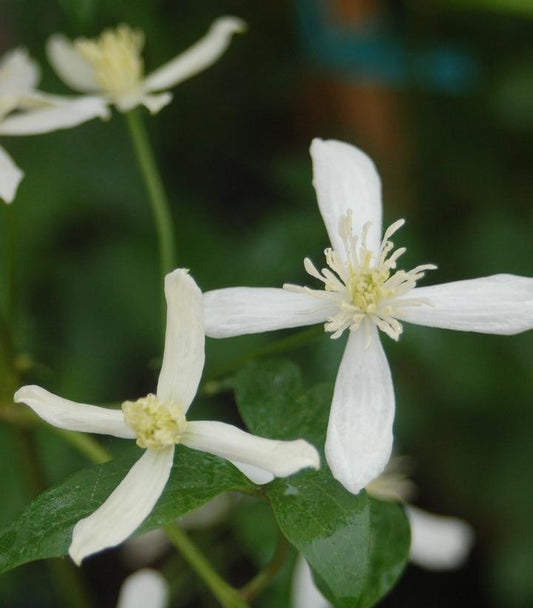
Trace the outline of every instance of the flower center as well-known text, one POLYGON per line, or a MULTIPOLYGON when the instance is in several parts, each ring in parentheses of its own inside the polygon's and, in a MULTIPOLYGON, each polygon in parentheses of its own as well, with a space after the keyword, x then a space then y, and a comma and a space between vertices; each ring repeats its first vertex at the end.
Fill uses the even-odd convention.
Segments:
POLYGON ((325 325, 325 331, 330 332, 333 339, 337 338, 347 329, 354 331, 358 329, 364 319, 368 318, 381 330, 397 341, 402 331, 402 324, 394 317, 402 307, 430 305, 429 301, 423 298, 411 299, 399 298, 415 287, 417 281, 424 276, 424 271, 437 268, 431 264, 419 266, 409 271, 399 270, 395 271, 399 257, 405 253, 405 248, 395 249, 390 237, 404 224, 404 220, 398 220, 386 230, 377 255, 367 247, 367 237, 370 227, 369 223, 364 226, 361 236, 353 234, 351 209, 339 222, 339 233, 343 243, 345 256, 330 248, 325 250, 326 262, 329 268, 323 268, 320 272, 307 257, 304 261, 305 269, 310 275, 324 283, 324 291, 290 285, 284 286, 290 290, 302 292, 335 302, 338 306, 338 313, 328 319, 325 325))
POLYGON ((125 401, 121 407, 124 414, 126 423, 135 431, 138 445, 143 448, 160 449, 179 443, 187 425, 186 419, 183 413, 183 408, 175 402, 171 401, 164 402, 159 400, 156 395, 150 394, 145 397, 141 398, 134 402, 125 401))
POLYGON ((144 36, 141 31, 131 29, 128 25, 121 24, 115 30, 107 29, 96 40, 80 39, 75 42, 76 48, 91 65, 94 69, 96 80, 106 94, 114 99, 131 92, 137 87, 143 74, 143 61, 140 54, 144 43, 144 36))

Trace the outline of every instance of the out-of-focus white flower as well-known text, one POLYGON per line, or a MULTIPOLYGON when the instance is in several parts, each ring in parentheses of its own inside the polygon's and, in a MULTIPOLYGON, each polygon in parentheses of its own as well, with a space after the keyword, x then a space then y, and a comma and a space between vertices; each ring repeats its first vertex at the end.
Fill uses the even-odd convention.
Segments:
MULTIPOLYGON (((71 98, 47 94, 36 90, 40 75, 39 67, 28 55, 25 49, 18 48, 7 53, 0 61, 0 136, 15 136, 39 134, 72 127, 96 117, 107 117, 108 111, 104 103, 96 97, 71 98)), ((9 204, 13 201, 23 174, 5 150, 0 146, 0 198, 9 204)))
POLYGON ((432 514, 411 505, 406 505, 406 511, 411 527, 411 540, 409 560, 417 565, 429 570, 447 570, 460 567, 466 560, 471 549, 474 539, 474 534, 471 526, 463 520, 453 517, 432 514))
POLYGON ((95 512, 75 525, 69 553, 77 565, 87 556, 122 542, 135 530, 150 513, 166 485, 172 467, 175 448, 177 443, 228 459, 255 483, 264 483, 276 477, 284 477, 307 467, 320 467, 318 451, 305 440, 281 441, 254 436, 232 425, 214 421, 187 421, 185 415, 196 394, 204 364, 204 323, 201 291, 186 270, 177 269, 165 277, 165 292, 168 310, 164 354, 156 395, 150 394, 134 402, 124 401, 121 411, 73 402, 52 394, 38 386, 23 386, 14 396, 15 401, 27 404, 44 420, 62 429, 103 434, 135 440, 146 451, 110 496, 95 512))
POLYGON ((52 35, 47 44, 48 59, 58 74, 66 84, 76 91, 101 95, 106 102, 114 104, 120 112, 126 112, 139 105, 144 105, 152 113, 157 113, 172 100, 172 95, 167 90, 211 66, 226 50, 233 34, 243 32, 247 27, 242 20, 235 17, 228 16, 219 18, 212 24, 207 34, 187 50, 148 75, 144 76, 144 66, 141 53, 144 43, 144 34, 123 24, 114 29, 105 30, 98 39, 76 39, 73 43, 61 34, 52 35))
POLYGON ((166 608, 169 594, 168 584, 163 576, 157 571, 150 569, 143 569, 134 573, 125 579, 120 590, 118 599, 117 608, 166 608))
MULTIPOLYGON (((465 562, 474 541, 474 532, 468 523, 458 518, 432 514, 405 503, 405 511, 410 523, 411 537, 409 560, 416 565, 429 570, 442 571, 458 568, 465 562)), ((399 459, 392 459, 382 474, 365 487, 369 495, 380 500, 391 501, 405 501, 413 494, 414 485, 406 476, 403 470, 402 463, 399 459)), ((311 569, 303 556, 298 555, 293 575, 291 608, 332 608, 329 603, 318 590, 313 581, 311 569)))
POLYGON ((474 542, 474 531, 468 523, 458 518, 432 514, 407 503, 416 492, 415 484, 405 474, 404 460, 397 458, 392 458, 389 462, 383 473, 365 487, 367 493, 378 500, 403 502, 406 514, 409 520, 411 528, 411 541, 409 557, 410 561, 426 569, 433 570, 446 570, 460 567, 466 559, 474 542))
MULTIPOLYGON (((128 539, 121 548, 121 556, 124 562, 131 568, 139 568, 149 565, 161 556, 172 546, 165 532, 159 528, 138 536, 128 539)), ((243 495, 227 493, 218 495, 197 509, 189 512, 176 521, 185 530, 205 528, 214 525, 223 519, 229 512, 234 501, 243 495)))
POLYGON ((402 321, 442 328, 498 334, 514 334, 533 328, 533 278, 504 274, 420 288, 415 285, 433 265, 425 264, 408 271, 395 269, 405 248, 395 249, 390 237, 405 223, 400 220, 391 225, 381 238, 382 210, 380 181, 373 163, 361 150, 342 142, 315 139, 311 146, 315 186, 319 206, 332 246, 325 250, 327 267, 319 271, 308 258, 304 262, 305 270, 324 285, 322 290, 285 284, 284 289, 238 287, 207 292, 204 296, 206 319, 206 335, 217 338, 322 323, 334 339, 348 329, 349 336, 336 381, 328 427, 325 454, 333 475, 352 493, 357 493, 383 470, 391 455, 395 401, 390 369, 379 338, 379 330, 396 340, 402 332, 402 321))

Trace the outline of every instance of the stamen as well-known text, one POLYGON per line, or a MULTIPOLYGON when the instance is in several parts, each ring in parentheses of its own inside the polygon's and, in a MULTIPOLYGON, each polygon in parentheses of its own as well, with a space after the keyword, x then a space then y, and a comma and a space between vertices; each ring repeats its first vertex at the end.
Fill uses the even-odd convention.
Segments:
POLYGON ((103 91, 115 99, 133 92, 138 86, 143 74, 143 61, 141 55, 141 51, 144 44, 144 37, 141 31, 132 29, 128 26, 123 24, 118 26, 115 30, 105 30, 97 40, 80 39, 75 42, 76 48, 93 67, 98 84, 102 87, 103 91))
POLYGON ((154 394, 150 394, 134 402, 129 401, 123 402, 122 409, 126 422, 135 432, 137 436, 137 443, 141 448, 160 449, 179 443, 187 424, 182 407, 174 401, 162 402, 154 394))
MULTIPOLYGON (((307 257, 304 261, 304 267, 309 274, 324 284, 323 290, 317 290, 285 284, 284 288, 294 292, 305 293, 316 298, 328 297, 338 305, 338 312, 327 320, 324 327, 326 332, 330 332, 332 340, 338 338, 345 330, 356 331, 360 328, 363 320, 368 319, 391 338, 397 341, 402 332, 402 324, 396 319, 396 312, 406 307, 425 305, 430 303, 422 298, 397 300, 415 287, 418 280, 424 276, 424 271, 436 268, 433 264, 420 265, 409 271, 399 270, 394 272, 399 259, 406 251, 405 246, 394 250, 394 244, 390 239, 405 223, 404 219, 397 220, 384 233, 379 252, 370 250, 367 244, 371 223, 364 225, 360 236, 353 234, 352 211, 348 211, 340 220, 338 230, 344 246, 345 259, 336 251, 330 248, 324 251, 328 268, 319 271, 307 257)), ((368 335, 366 339, 371 340, 369 324, 365 323, 368 335)))

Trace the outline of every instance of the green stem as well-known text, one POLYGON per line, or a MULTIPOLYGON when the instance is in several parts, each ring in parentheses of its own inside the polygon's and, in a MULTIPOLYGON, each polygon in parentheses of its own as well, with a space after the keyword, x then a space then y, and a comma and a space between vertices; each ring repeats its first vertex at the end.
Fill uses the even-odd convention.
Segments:
POLYGON ((241 589, 241 594, 248 602, 255 598, 259 593, 277 574, 285 562, 289 552, 289 544, 280 531, 278 538, 278 542, 273 556, 271 560, 264 569, 260 572, 244 586, 241 589))
POLYGON ((0 421, 6 422, 23 431, 39 425, 46 426, 50 431, 55 433, 65 441, 69 443, 79 452, 85 456, 92 462, 96 464, 101 464, 110 461, 112 458, 108 451, 90 436, 79 432, 65 430, 46 423, 32 412, 29 408, 24 408, 9 402, 0 402, 0 421))
POLYGON ((162 527, 171 541, 185 559, 203 580, 217 599, 223 608, 248 608, 248 604, 237 590, 231 586, 213 570, 212 566, 180 527, 176 524, 168 524, 162 527))
POLYGON ((130 135, 152 208, 156 225, 158 236, 161 273, 162 277, 175 267, 175 240, 171 213, 168 201, 149 140, 147 133, 138 110, 133 110, 125 114, 130 135))
POLYGON ((102 464, 110 461, 112 458, 108 451, 93 439, 89 436, 79 432, 68 431, 54 427, 50 427, 50 429, 69 443, 82 454, 86 456, 90 461, 96 464, 102 464))
POLYGON ((235 358, 208 375, 206 382, 225 376, 249 361, 258 358, 277 354, 301 347, 316 339, 324 333, 322 326, 312 326, 314 327, 302 330, 287 337, 272 342, 256 349, 247 354, 235 358))

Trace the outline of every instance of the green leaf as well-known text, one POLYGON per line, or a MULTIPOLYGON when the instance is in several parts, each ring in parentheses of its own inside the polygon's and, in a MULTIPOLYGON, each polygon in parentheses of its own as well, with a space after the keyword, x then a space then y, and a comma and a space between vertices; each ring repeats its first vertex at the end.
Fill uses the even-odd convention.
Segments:
MULTIPOLYGON (((275 480, 265 488, 279 525, 286 537, 304 556, 312 568, 316 582, 323 594, 336 606, 343 608, 366 608, 372 606, 392 588, 403 570, 408 557, 410 541, 409 524, 401 506, 372 499, 364 491, 355 496, 348 492, 332 476, 323 458, 321 471, 305 471, 286 479, 275 480)), ((321 449, 324 443, 333 387, 320 384, 304 394, 302 388, 301 375, 297 367, 284 360, 250 364, 238 374, 235 385, 237 403, 242 416, 253 433, 284 439, 305 438, 321 449)))
POLYGON ((302 386, 301 372, 297 366, 287 361, 272 360, 253 363, 247 366, 237 375, 235 386, 237 404, 242 417, 249 429, 254 433, 272 438, 289 440, 304 437, 314 444, 321 451, 324 443, 333 388, 328 384, 318 385, 305 394, 302 386))
POLYGON ((336 606, 344 608, 366 608, 372 606, 392 588, 402 572, 408 556, 410 540, 408 521, 400 505, 373 500, 364 491, 356 496, 349 493, 333 478, 325 467, 321 472, 307 472, 288 480, 279 480, 269 485, 267 492, 280 527, 287 538, 303 555, 313 570, 316 582, 322 593, 336 606))
MULTIPOLYGON (((100 506, 124 477, 131 466, 140 457, 140 450, 135 450, 109 463, 82 470, 41 495, 14 520, 0 532, 0 572, 4 572, 17 566, 34 560, 65 555, 70 544, 72 529, 76 522, 87 516, 100 506)), ((177 446, 172 473, 165 489, 155 508, 139 529, 139 533, 157 528, 204 504, 218 494, 228 491, 252 492, 256 487, 228 462, 207 454, 177 446)))

